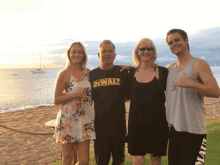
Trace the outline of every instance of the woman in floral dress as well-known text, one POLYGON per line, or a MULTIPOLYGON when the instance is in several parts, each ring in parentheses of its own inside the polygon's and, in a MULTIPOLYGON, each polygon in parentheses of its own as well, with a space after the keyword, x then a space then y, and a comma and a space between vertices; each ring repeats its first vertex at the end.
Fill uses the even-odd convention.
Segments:
POLYGON ((66 68, 61 71, 58 77, 54 97, 54 101, 55 105, 61 104, 57 117, 57 124, 56 124, 54 137, 56 138, 56 143, 61 144, 62 150, 62 164, 68 165, 72 163, 76 149, 78 154, 78 160, 80 165, 89 165, 89 155, 90 139, 95 139, 94 125, 93 118, 93 112, 91 104, 91 86, 89 80, 89 69, 85 68, 87 61, 87 55, 84 46, 79 42, 74 42, 70 47, 67 52, 67 60, 68 62, 66 68))

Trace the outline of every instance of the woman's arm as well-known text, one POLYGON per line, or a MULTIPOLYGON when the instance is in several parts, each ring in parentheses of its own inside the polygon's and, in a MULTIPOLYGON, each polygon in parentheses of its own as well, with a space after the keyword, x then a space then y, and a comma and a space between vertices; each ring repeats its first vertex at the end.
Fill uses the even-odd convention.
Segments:
POLYGON ((69 71, 66 70, 62 71, 59 75, 57 79, 55 91, 54 96, 54 100, 53 100, 55 105, 62 104, 64 104, 74 99, 74 95, 72 94, 73 95, 67 94, 65 95, 63 92, 65 88, 67 78, 69 78, 68 76, 68 72, 69 71))

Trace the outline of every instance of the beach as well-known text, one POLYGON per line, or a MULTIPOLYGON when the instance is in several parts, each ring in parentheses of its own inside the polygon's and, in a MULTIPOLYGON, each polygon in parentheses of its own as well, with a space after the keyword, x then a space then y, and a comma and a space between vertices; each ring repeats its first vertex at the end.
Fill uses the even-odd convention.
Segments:
MULTIPOLYGON (((26 134, 9 130, 4 128, 0 126, 0 165, 19 165, 23 164, 28 165, 37 164, 35 165, 41 164, 43 165, 52 163, 61 158, 61 149, 60 145, 56 144, 53 135, 34 135, 30 133, 54 134, 54 128, 49 128, 45 127, 45 122, 56 118, 59 106, 41 106, 34 109, 5 113, 0 113, 0 124, 17 130, 24 131, 31 134, 26 134)), ((205 98, 205 109, 206 113, 207 121, 212 120, 220 120, 220 98, 205 98)), ((126 118, 128 119, 129 106, 129 102, 126 102, 126 118)), ((90 150, 93 151, 93 143, 91 141, 90 150)))

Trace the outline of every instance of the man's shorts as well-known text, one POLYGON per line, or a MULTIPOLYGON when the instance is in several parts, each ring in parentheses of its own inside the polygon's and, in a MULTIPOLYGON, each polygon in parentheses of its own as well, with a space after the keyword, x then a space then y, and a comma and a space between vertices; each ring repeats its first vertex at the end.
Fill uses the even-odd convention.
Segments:
POLYGON ((125 137, 105 135, 105 136, 98 138, 97 137, 94 141, 94 148, 96 160, 97 165, 108 165, 109 163, 110 157, 112 153, 113 162, 112 165, 119 165, 119 164, 124 162, 125 158, 124 152, 125 146, 125 137))
POLYGON ((206 154, 206 134, 194 134, 186 132, 179 132, 175 130, 173 126, 170 129, 169 145, 168 158, 169 165, 204 165, 205 158, 206 154))

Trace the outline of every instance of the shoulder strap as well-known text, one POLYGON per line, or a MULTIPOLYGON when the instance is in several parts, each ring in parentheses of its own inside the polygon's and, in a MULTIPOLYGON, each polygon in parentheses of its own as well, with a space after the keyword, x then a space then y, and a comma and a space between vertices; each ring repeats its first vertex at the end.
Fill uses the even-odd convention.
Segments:
POLYGON ((84 68, 85 76, 87 76, 88 78, 89 75, 86 68, 84 68))
MULTIPOLYGON (((157 81, 157 82, 159 85, 159 81, 160 77, 158 79, 156 76, 156 68, 158 68, 158 74, 159 74, 159 69, 158 65, 155 65, 154 67, 154 71, 155 77, 157 81)), ((158 75, 159 76, 161 75, 158 75)))
POLYGON ((134 69, 134 70, 132 74, 132 77, 136 77, 137 75, 137 73, 139 69, 139 67, 135 68, 134 69))
POLYGON ((68 82, 69 82, 71 77, 71 73, 69 69, 68 70, 68 82))

